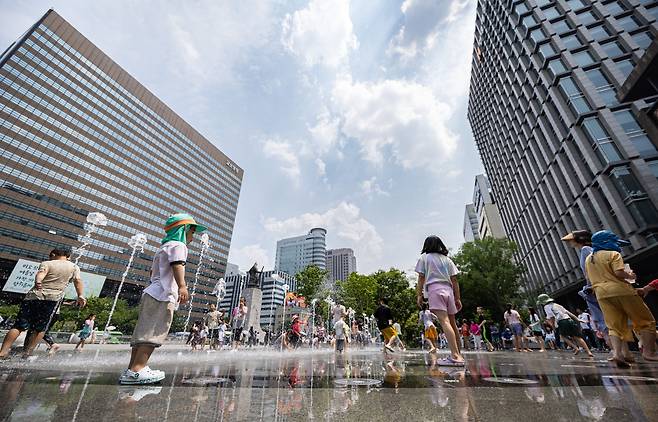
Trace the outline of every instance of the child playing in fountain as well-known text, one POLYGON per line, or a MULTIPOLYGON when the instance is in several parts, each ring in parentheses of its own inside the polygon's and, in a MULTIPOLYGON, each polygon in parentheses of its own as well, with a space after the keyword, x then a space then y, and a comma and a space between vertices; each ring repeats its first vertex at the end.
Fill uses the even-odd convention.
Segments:
POLYGON ((94 328, 95 314, 90 314, 83 324, 82 330, 79 333, 78 337, 80 339, 74 350, 77 351, 83 348, 86 341, 92 334, 94 328))
POLYGON ((166 235, 162 240, 161 246, 154 256, 151 271, 151 284, 144 289, 139 308, 139 316, 131 341, 132 352, 128 368, 124 371, 119 380, 120 384, 150 384, 160 382, 165 376, 165 372, 158 370, 153 370, 147 365, 149 359, 155 348, 162 345, 168 334, 173 318, 174 311, 178 303, 186 304, 189 298, 185 280, 185 266, 188 254, 187 246, 193 239, 194 234, 205 231, 206 227, 197 224, 189 214, 173 214, 166 222, 164 228, 166 235))
POLYGON ((336 341, 335 342, 335 349, 337 353, 343 353, 345 345, 345 341, 349 343, 349 328, 348 324, 344 320, 344 316, 340 315, 338 320, 334 324, 334 329, 336 341))
POLYGON ((437 345, 438 333, 435 325, 433 321, 438 319, 429 309, 429 305, 423 302, 423 307, 419 314, 419 320, 423 323, 424 327, 424 340, 429 342, 431 347, 428 353, 434 353, 437 349, 437 345))
POLYGON ((381 298, 379 302, 380 304, 374 314, 375 320, 376 318, 378 328, 384 337, 384 351, 394 352, 392 345, 397 333, 393 327, 393 316, 391 310, 388 306, 388 300, 385 298, 381 298))
POLYGON ((8 358, 11 347, 22 331, 32 330, 36 333, 30 337, 30 341, 23 353, 25 357, 29 356, 37 345, 43 338, 53 319, 60 301, 69 282, 73 280, 77 295, 77 304, 83 308, 86 304, 86 300, 83 296, 83 286, 78 266, 69 261, 71 253, 69 249, 57 248, 50 253, 50 260, 41 263, 35 277, 35 285, 27 293, 22 303, 15 323, 12 329, 7 332, 0 351, 0 359, 8 358))

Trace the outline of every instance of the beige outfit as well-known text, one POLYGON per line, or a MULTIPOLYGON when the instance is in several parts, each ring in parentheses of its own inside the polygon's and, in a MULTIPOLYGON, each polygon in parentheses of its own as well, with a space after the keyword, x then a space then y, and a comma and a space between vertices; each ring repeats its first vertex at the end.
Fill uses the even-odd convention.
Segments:
POLYGON ((36 289, 35 285, 26 295, 25 300, 38 300, 59 301, 63 295, 63 293, 69 282, 80 277, 80 268, 69 260, 53 260, 42 262, 39 267, 39 272, 47 272, 42 282, 42 289, 36 289))
POLYGON ((168 301, 158 301, 147 293, 143 293, 139 307, 139 317, 132 336, 131 343, 131 347, 146 345, 160 347, 166 339, 172 322, 176 304, 168 301))

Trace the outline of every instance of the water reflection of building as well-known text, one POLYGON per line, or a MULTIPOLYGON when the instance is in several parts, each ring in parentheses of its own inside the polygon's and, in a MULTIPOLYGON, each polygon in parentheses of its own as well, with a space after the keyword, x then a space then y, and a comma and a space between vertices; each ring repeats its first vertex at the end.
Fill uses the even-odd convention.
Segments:
MULTIPOLYGON (((261 275, 260 285, 262 292, 262 300, 260 316, 260 325, 264 330, 274 323, 274 315, 277 309, 283 305, 284 299, 284 286, 288 285, 289 291, 295 291, 297 286, 296 278, 280 271, 264 271, 261 275)), ((223 299, 220 303, 220 310, 229 313, 239 302, 242 292, 246 285, 247 279, 247 275, 241 275, 239 272, 225 277, 226 283, 226 293, 223 299)))
MULTIPOLYGON (((4 284, 8 272, 20 257, 36 261, 45 259, 54 246, 78 246, 87 214, 94 211, 103 212, 109 219, 109 225, 96 233, 89 249, 80 262, 82 270, 108 277, 102 295, 114 294, 130 254, 126 241, 136 232, 145 232, 149 239, 145 251, 136 258, 124 289, 126 298, 135 302, 149 279, 151 259, 163 235, 162 224, 169 214, 185 211, 210 228, 211 245, 195 298, 194 311, 200 311, 215 298, 208 296, 218 278, 224 275, 243 174, 236 164, 55 12, 50 10, 0 56, 0 147, 2 155, 0 193, 0 285, 4 284)), ((188 278, 193 280, 201 246, 196 241, 190 247, 188 278)))

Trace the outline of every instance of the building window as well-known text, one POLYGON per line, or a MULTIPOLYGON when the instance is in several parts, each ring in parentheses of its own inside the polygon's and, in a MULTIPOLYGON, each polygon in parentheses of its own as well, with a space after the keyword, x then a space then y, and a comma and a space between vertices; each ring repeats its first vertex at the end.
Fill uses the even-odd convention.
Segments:
POLYGON ((603 24, 602 24, 600 25, 599 25, 588 28, 590 33, 590 34, 595 41, 600 41, 610 37, 611 33, 607 26, 603 24))
POLYGON ((568 0, 564 1, 570 6, 572 10, 577 10, 582 8, 588 6, 588 3, 584 0, 568 0))
POLYGON ((592 117, 584 120, 582 126, 584 132, 588 138, 593 148, 603 163, 608 163, 618 161, 622 158, 617 147, 612 139, 600 123, 597 117, 592 117))
POLYGON ((626 6, 623 2, 619 1, 611 1, 611 2, 605 5, 606 10, 612 15, 617 15, 624 12, 624 11, 628 10, 626 6))
POLYGON ((539 52, 544 60, 545 59, 546 59, 557 54, 556 50, 553 46, 551 42, 546 42, 548 43, 541 44, 539 48, 539 52))
POLYGON ((548 64, 548 68, 554 77, 558 75, 567 71, 568 70, 561 59, 562 58, 557 58, 549 61, 548 64))
POLYGON ((553 6, 543 10, 545 17, 549 20, 559 17, 563 15, 555 6, 553 6))
POLYGON ((522 24, 526 29, 531 27, 537 24, 538 22, 536 18, 535 18, 533 14, 524 17, 521 22, 522 24))
POLYGON ((610 175, 611 180, 622 197, 636 223, 641 226, 655 223, 658 219, 658 213, 641 185, 632 172, 629 166, 622 166, 614 168, 610 175))
POLYGON ((561 37, 562 41, 567 49, 570 50, 577 48, 582 46, 583 44, 579 37, 578 37, 577 33, 573 33, 575 34, 564 35, 566 36, 561 37))
POLYGON ((514 6, 514 12, 519 16, 529 11, 529 10, 525 3, 523 2, 521 2, 514 6))
POLYGON ((607 106, 610 106, 618 103, 616 96, 616 92, 613 85, 610 82, 604 73, 599 68, 593 69, 586 72, 586 74, 607 106))
POLYGON ((633 144, 640 155, 641 156, 654 155, 657 151, 655 146, 651 141, 644 130, 640 126, 630 110, 627 109, 614 112, 615 117, 628 137, 633 144))
POLYGON ((653 40, 653 38, 649 31, 644 31, 632 35, 632 37, 635 43, 641 48, 645 50, 650 46, 653 40))
POLYGON ((545 33, 543 29, 540 27, 530 32, 530 37, 534 42, 536 44, 540 43, 540 42, 545 40, 547 38, 545 33))
POLYGON ((555 22, 551 22, 557 34, 562 33, 563 33, 568 31, 572 29, 571 25, 569 23, 566 19, 564 19, 555 22))
POLYGON ((573 60, 574 58, 575 63, 582 67, 583 66, 587 66, 593 64, 595 61, 591 53, 587 50, 584 50, 579 52, 575 53, 572 54, 573 60))
POLYGON ((652 174, 658 179, 658 160, 654 161, 651 161, 647 163, 652 174))
POLYGON ((535 3, 540 7, 541 7, 554 3, 554 0, 535 0, 535 3))
POLYGON ((621 18, 616 18, 618 25, 628 32, 632 31, 638 28, 639 28, 640 24, 639 20, 633 15, 627 15, 629 16, 619 17, 621 18))
POLYGON ((590 111, 591 109, 583 94, 574 81, 570 76, 568 76, 561 79, 558 85, 562 93, 565 100, 576 115, 590 111))
POLYGON ((626 53, 625 49, 623 47, 618 41, 611 41, 606 43, 601 44, 602 49, 605 51, 608 57, 612 58, 620 56, 626 53))
POLYGON ((635 65, 633 61, 630 59, 624 59, 626 60, 622 60, 615 62, 617 66, 617 67, 624 77, 624 79, 628 78, 628 77, 632 71, 635 65))
POLYGON ((581 12, 577 14, 577 16, 580 22, 584 25, 588 25, 593 23, 597 21, 599 18, 594 12, 593 10, 586 10, 588 11, 581 12))

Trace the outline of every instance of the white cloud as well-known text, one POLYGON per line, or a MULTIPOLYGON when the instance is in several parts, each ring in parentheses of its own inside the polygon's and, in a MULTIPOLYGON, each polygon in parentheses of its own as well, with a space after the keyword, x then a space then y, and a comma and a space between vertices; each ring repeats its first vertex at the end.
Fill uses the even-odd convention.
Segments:
POLYGON ((340 122, 338 118, 333 117, 327 109, 317 116, 317 120, 314 126, 307 127, 313 140, 312 148, 316 154, 325 154, 331 150, 335 145, 338 139, 339 127, 340 122))
POLYGON ((241 270, 246 271, 256 262, 258 263, 259 267, 264 267, 265 270, 273 268, 271 259, 267 251, 259 244, 253 244, 238 248, 233 247, 230 250, 229 262, 238 265, 241 270))
POLYGON ((322 64, 329 67, 336 68, 344 63, 351 51, 358 48, 358 41, 353 31, 353 27, 350 15, 350 0, 311 0, 307 7, 286 15, 282 25, 282 42, 285 48, 302 59, 306 66, 312 66, 322 64))
POLYGON ((448 6, 445 1, 429 0, 405 0, 401 6, 401 10, 404 16, 404 23, 397 34, 391 39, 387 52, 392 55, 399 55, 405 62, 425 53, 435 45, 441 31, 445 24, 458 20, 462 11, 473 0, 451 0, 448 6))
POLYGON ((342 132, 359 143, 363 158, 377 165, 382 165, 387 155, 391 156, 394 162, 406 168, 425 168, 438 171, 437 163, 444 162, 453 155, 457 144, 457 136, 447 128, 447 123, 451 117, 451 108, 437 99, 429 88, 415 82, 400 80, 386 80, 374 83, 353 82, 349 79, 342 78, 336 82, 332 95, 333 102, 343 121, 342 132))
POLYGON ((326 176, 326 164, 322 159, 318 158, 316 158, 315 163, 318 175, 321 176, 326 176))
POLYGON ((323 213, 308 213, 282 220, 267 218, 264 222, 264 227, 267 232, 283 237, 304 234, 314 227, 322 227, 327 229, 328 247, 350 247, 354 249, 359 261, 364 263, 366 268, 373 268, 383 249, 383 240, 378 233, 374 225, 361 216, 360 208, 352 203, 343 202, 323 213))
POLYGON ((389 192, 384 190, 379 184, 376 177, 372 177, 372 178, 365 180, 360 183, 361 190, 364 195, 369 198, 376 196, 390 196, 389 192))
POLYGON ((296 151, 292 144, 286 141, 269 139, 263 142, 263 151, 266 157, 273 158, 281 163, 280 169, 284 174, 297 183, 298 183, 301 172, 299 159, 296 151))

